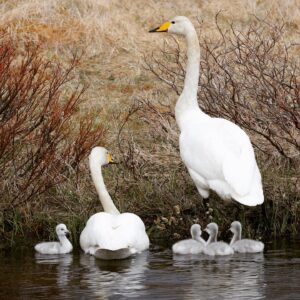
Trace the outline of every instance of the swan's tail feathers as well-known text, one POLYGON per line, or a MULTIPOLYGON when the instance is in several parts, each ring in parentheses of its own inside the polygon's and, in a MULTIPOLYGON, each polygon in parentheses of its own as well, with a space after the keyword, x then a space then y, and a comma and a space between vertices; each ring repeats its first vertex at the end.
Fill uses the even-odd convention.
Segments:
POLYGON ((232 197, 238 202, 244 205, 250 206, 254 206, 261 205, 264 201, 264 196, 262 190, 262 189, 259 191, 258 191, 255 193, 243 196, 238 196, 236 195, 232 197))
POLYGON ((94 254, 96 258, 104 260, 117 260, 124 259, 128 258, 134 254, 134 252, 129 248, 123 248, 116 250, 102 249, 100 248, 96 250, 94 254))

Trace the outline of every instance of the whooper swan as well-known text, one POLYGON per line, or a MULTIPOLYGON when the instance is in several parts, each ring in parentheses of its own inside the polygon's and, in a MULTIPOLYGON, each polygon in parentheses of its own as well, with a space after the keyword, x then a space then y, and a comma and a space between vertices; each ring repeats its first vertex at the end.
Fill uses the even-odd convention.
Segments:
POLYGON ((231 223, 230 231, 233 233, 232 241, 231 239, 230 245, 233 249, 235 252, 244 253, 255 253, 262 252, 264 248, 264 244, 262 242, 254 240, 248 239, 241 239, 242 227, 240 222, 239 221, 235 221, 231 223))
POLYGON ((71 243, 66 236, 69 232, 65 224, 60 224, 56 226, 56 233, 58 237, 59 241, 60 242, 45 242, 35 245, 35 250, 40 253, 43 254, 63 254, 70 253, 73 249, 73 247, 71 243))
POLYGON ((198 254, 202 252, 204 247, 205 247, 206 242, 201 237, 201 226, 198 224, 193 224, 191 227, 190 231, 192 238, 193 239, 188 239, 180 241, 176 243, 172 246, 172 249, 173 253, 180 254, 198 254))
POLYGON ((89 164, 92 178, 100 199, 104 212, 97 213, 91 216, 87 222, 80 236, 80 245, 83 251, 96 256, 101 259, 122 259, 143 251, 149 248, 149 239, 147 235, 143 221, 136 215, 132 213, 120 213, 114 204, 104 184, 101 167, 113 161, 111 155, 105 148, 99 147, 92 148, 89 158, 89 164))
POLYGON ((186 72, 183 90, 176 104, 175 111, 176 120, 180 130, 180 135, 179 144, 181 157, 189 172, 200 194, 204 199, 208 198, 210 189, 216 192, 221 198, 226 199, 232 198, 243 205, 254 206, 263 203, 264 199, 260 173, 255 158, 254 151, 248 136, 242 129, 233 123, 225 119, 211 117, 203 112, 200 108, 197 101, 197 94, 199 77, 200 49, 196 31, 189 19, 183 16, 179 16, 150 31, 151 32, 167 32, 185 36, 187 44, 187 63, 186 72))
POLYGON ((209 235, 209 238, 203 251, 204 254, 212 256, 216 256, 221 255, 219 256, 229 255, 234 253, 233 249, 226 243, 221 241, 217 241, 218 229, 218 225, 215 223, 212 223, 208 224, 205 230, 209 235))

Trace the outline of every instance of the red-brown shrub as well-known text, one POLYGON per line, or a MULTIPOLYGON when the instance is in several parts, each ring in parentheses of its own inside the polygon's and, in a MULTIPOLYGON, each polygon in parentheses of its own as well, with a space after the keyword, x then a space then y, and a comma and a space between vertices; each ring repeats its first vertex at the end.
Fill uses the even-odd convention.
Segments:
POLYGON ((27 45, 21 50, 17 50, 18 45, 8 38, 2 36, 0 40, 0 179, 1 199, 0 210, 14 208, 25 204, 27 205, 34 201, 36 197, 65 180, 66 176, 71 169, 77 171, 80 163, 88 154, 93 145, 103 142, 104 130, 101 124, 95 125, 91 116, 83 115, 79 112, 79 106, 83 101, 83 97, 86 87, 78 83, 74 73, 80 58, 77 54, 73 55, 66 67, 43 58, 41 47, 36 45, 27 45))

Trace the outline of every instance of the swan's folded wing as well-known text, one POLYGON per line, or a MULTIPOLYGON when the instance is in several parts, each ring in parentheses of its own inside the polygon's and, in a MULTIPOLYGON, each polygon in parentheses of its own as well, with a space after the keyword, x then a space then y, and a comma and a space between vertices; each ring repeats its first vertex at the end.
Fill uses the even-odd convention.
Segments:
POLYGON ((231 187, 239 196, 243 196, 249 193, 251 189, 251 185, 253 180, 254 172, 256 164, 254 153, 251 143, 247 135, 240 130, 236 132, 232 131, 231 134, 226 134, 222 135, 223 142, 224 146, 225 155, 222 168, 224 177, 226 181, 231 187))
POLYGON ((45 243, 40 243, 36 245, 35 246, 35 250, 40 253, 43 254, 58 254, 59 252, 59 243, 57 242, 43 242, 45 243))

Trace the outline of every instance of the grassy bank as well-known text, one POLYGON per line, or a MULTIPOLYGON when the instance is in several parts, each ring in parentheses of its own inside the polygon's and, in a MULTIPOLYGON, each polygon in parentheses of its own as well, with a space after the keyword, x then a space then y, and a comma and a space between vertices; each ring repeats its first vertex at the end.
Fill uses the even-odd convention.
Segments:
POLYGON ((188 6, 181 1, 161 2, 140 0, 133 7, 131 1, 55 1, 3 1, 0 6, 1 52, 1 91, 4 95, 10 91, 11 106, 1 113, 0 175, 1 195, 0 233, 3 244, 11 248, 20 239, 55 239, 53 227, 62 221, 71 229, 73 242, 77 245, 80 232, 89 216, 102 209, 92 184, 87 166, 87 155, 94 145, 105 145, 120 164, 105 168, 105 181, 116 204, 121 211, 133 211, 144 218, 151 241, 164 240, 172 241, 188 236, 191 223, 198 222, 204 226, 209 220, 200 197, 179 157, 178 148, 178 130, 174 117, 174 105, 182 86, 185 61, 185 44, 166 36, 148 35, 147 30, 176 15, 187 15, 193 20, 199 34, 202 54, 201 69, 201 89, 198 96, 201 107, 209 114, 229 119, 245 129, 251 137, 263 177, 265 204, 255 208, 248 208, 232 203, 224 203, 214 194, 211 199, 212 217, 220 225, 222 237, 227 238, 227 228, 232 220, 239 219, 245 224, 245 236, 267 238, 286 235, 295 236, 300 228, 299 153, 299 11, 295 1, 272 1, 260 1, 253 5, 246 1, 190 1, 188 6), (24 62, 30 58, 29 69, 24 69, 24 62), (220 9, 225 10, 215 18, 220 9))

